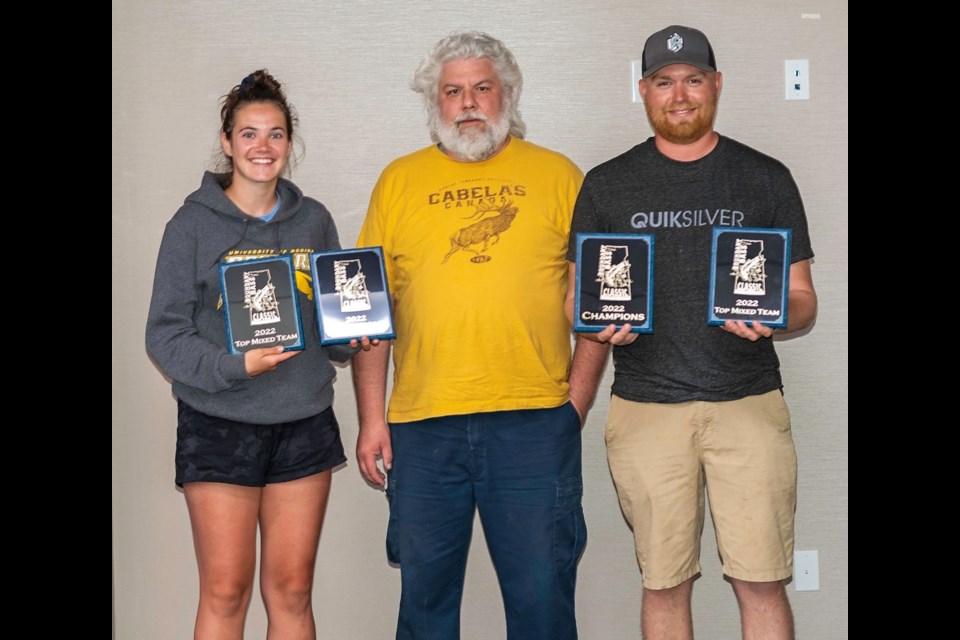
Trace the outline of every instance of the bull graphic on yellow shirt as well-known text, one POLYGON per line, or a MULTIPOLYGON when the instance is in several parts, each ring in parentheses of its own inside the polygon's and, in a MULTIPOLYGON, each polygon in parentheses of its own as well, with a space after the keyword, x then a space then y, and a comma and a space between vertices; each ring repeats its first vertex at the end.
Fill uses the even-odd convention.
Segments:
POLYGON ((477 205, 477 211, 469 218, 475 218, 493 212, 497 214, 482 219, 462 228, 451 236, 451 248, 440 264, 444 263, 459 250, 469 251, 476 254, 470 261, 477 263, 487 262, 492 258, 488 255, 481 255, 499 241, 500 234, 508 229, 511 225, 518 212, 518 208, 512 206, 513 200, 507 200, 498 205, 492 202, 482 202, 477 205))

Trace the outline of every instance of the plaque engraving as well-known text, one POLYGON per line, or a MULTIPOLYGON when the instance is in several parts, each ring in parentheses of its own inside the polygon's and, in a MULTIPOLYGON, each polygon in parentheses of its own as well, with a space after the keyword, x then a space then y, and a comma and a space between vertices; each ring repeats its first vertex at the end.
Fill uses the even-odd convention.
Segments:
POLYGON ((283 346, 285 350, 302 350, 304 346, 298 296, 294 281, 292 256, 286 255, 221 263, 219 267, 228 348, 234 355, 255 348, 283 346))
POLYGON ((710 289, 707 324, 722 325, 727 320, 755 321, 772 328, 786 327, 787 321, 787 298, 789 282, 791 231, 787 229, 775 229, 719 227, 713 229, 710 289))
POLYGON ((364 336, 374 339, 386 339, 395 337, 392 313, 392 307, 381 246, 313 253, 310 257, 313 279, 314 301, 316 305, 318 329, 322 345, 346 343, 364 336))
POLYGON ((652 234, 582 234, 577 234, 577 253, 574 312, 574 332, 599 332, 612 323, 618 328, 629 323, 633 333, 653 333, 653 269, 654 239, 652 234))

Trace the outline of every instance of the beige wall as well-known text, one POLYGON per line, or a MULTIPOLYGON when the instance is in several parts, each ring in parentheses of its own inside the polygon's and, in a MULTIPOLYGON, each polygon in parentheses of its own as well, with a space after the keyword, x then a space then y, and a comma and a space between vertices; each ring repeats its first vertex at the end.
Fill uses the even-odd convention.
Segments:
MULTIPOLYGON (((693 0, 687 4, 630 0, 491 0, 475 3, 373 0, 179 1, 113 0, 113 357, 112 525, 115 637, 120 640, 171 640, 191 637, 197 590, 195 561, 184 498, 174 485, 175 404, 168 385, 145 355, 143 333, 156 255, 164 224, 199 181, 217 141, 219 97, 251 70, 265 66, 283 82, 300 113, 307 154, 292 178, 333 212, 345 246, 355 243, 372 185, 391 158, 429 143, 419 97, 406 87, 413 70, 431 44, 454 29, 476 28, 488 31, 511 46, 526 76, 521 108, 531 141, 565 152, 585 171, 651 135, 641 105, 631 103, 630 60, 639 58, 646 35, 673 22, 698 27, 709 35, 725 78, 717 129, 784 161, 791 168, 805 200, 816 254, 812 272, 820 295, 820 316, 810 335, 778 343, 800 462, 796 549, 820 551, 820 591, 790 592, 800 639, 846 639, 848 626, 847 505, 847 25, 847 3, 840 0, 693 0), (811 100, 784 100, 783 60, 810 59, 811 100)), ((323 639, 378 640, 393 637, 400 574, 385 561, 386 498, 362 483, 352 455, 357 426, 349 369, 340 370, 335 400, 351 462, 335 474, 327 523, 321 540, 314 603, 323 639)), ((589 417, 584 438, 585 509, 590 539, 579 568, 578 609, 581 637, 588 640, 638 639, 640 575, 607 469, 601 431, 607 406, 603 396, 589 417)), ((695 587, 694 612, 699 640, 739 638, 737 609, 731 589, 721 576, 710 524, 703 539, 704 574, 695 587)), ((477 528, 468 573, 463 615, 464 640, 504 639, 502 605, 481 532, 477 528)), ((265 615, 256 597, 250 611, 247 638, 265 637, 265 615)), ((604 397, 611 381, 611 366, 602 384, 604 397)))

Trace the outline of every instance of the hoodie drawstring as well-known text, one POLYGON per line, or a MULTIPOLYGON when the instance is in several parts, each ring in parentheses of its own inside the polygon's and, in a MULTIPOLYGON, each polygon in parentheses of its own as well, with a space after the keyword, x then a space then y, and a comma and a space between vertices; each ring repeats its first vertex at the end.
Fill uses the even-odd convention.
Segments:
POLYGON ((244 240, 246 236, 250 220, 246 217, 243 222, 243 230, 241 236, 237 241, 222 252, 214 262, 214 265, 219 264, 228 253, 233 249, 240 245, 244 240))
MULTIPOLYGON (((213 264, 219 264, 229 252, 240 245, 245 240, 250 222, 250 218, 245 218, 243 222, 243 230, 239 239, 220 254, 213 264)), ((273 228, 273 237, 274 250, 276 255, 281 255, 281 241, 280 226, 283 220, 272 224, 273 228)))

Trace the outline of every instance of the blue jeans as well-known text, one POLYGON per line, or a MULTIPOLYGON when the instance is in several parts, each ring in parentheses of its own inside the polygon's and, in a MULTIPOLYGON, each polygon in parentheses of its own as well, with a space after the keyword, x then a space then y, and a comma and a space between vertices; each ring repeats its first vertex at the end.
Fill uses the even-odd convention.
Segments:
POLYGON ((387 495, 390 507, 387 541, 388 559, 400 565, 402 589, 396 640, 458 640, 460 636, 460 608, 475 509, 479 516, 502 593, 508 640, 574 640, 578 637, 575 616, 575 586, 577 565, 586 543, 586 529, 582 510, 581 423, 571 402, 557 408, 507 411, 451 416, 390 425, 394 461, 388 476, 387 495))

